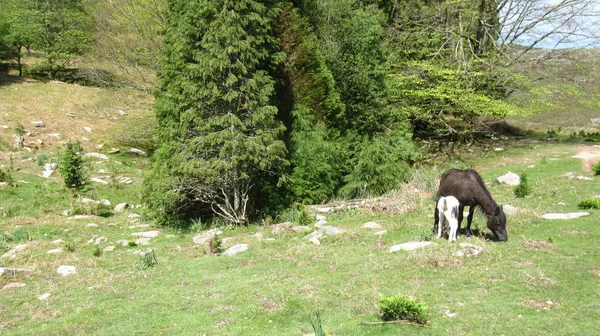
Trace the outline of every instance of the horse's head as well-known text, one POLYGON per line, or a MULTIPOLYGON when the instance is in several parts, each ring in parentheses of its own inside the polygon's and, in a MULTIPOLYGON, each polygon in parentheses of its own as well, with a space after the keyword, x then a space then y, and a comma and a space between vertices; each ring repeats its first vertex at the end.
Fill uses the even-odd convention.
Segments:
POLYGON ((508 240, 506 228, 506 217, 501 205, 495 208, 494 215, 488 217, 487 224, 488 227, 493 233, 499 241, 506 241, 508 240))

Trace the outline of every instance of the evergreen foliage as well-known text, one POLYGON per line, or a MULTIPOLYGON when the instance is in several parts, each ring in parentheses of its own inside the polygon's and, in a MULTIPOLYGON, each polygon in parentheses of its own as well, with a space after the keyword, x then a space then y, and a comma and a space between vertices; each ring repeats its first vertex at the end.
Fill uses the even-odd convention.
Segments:
POLYGON ((399 125, 391 129, 370 139, 366 137, 357 149, 358 154, 350 160, 351 171, 345 178, 346 183, 340 191, 343 197, 352 198, 380 195, 397 187, 400 183, 405 182, 410 178, 410 164, 416 159, 414 145, 411 138, 411 133, 399 125))
POLYGON ((252 187, 262 177, 280 175, 287 164, 285 144, 279 139, 284 129, 282 123, 275 118, 279 109, 271 103, 274 93, 274 80, 268 73, 281 58, 281 54, 277 53, 273 30, 276 13, 268 4, 254 0, 222 1, 200 0, 191 1, 173 0, 168 3, 167 17, 168 23, 165 36, 164 57, 159 75, 160 83, 155 108, 159 123, 158 130, 161 144, 154 157, 152 174, 146 181, 146 201, 160 224, 183 221, 211 212, 234 224, 243 225, 248 223, 248 215, 254 199, 250 199, 252 187))
POLYGON ((529 183, 528 178, 526 174, 521 174, 520 177, 520 183, 513 190, 516 197, 522 198, 527 196, 531 194, 532 192, 532 188, 530 184, 529 183))
POLYGON ((87 175, 83 159, 83 149, 79 141, 72 142, 70 141, 64 145, 64 150, 59 153, 59 172, 64 181, 66 187, 73 192, 80 192, 86 187, 87 175))

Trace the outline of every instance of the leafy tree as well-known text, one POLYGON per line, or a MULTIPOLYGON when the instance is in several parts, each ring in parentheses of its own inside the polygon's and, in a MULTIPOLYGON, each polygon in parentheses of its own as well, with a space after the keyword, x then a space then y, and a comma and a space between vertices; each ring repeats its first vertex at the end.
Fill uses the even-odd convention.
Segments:
POLYGON ((28 51, 40 42, 43 33, 42 18, 41 13, 36 6, 37 1, 27 0, 20 1, 14 0, 5 0, 0 3, 0 25, 3 32, 0 37, 4 48, 3 59, 15 59, 19 70, 19 76, 22 76, 23 71, 22 58, 24 49, 28 51))
POLYGON ((253 201, 251 190, 256 183, 267 176, 279 176, 287 164, 285 144, 279 138, 284 130, 283 124, 275 119, 278 110, 271 102, 275 94, 274 81, 268 72, 282 57, 276 50, 273 28, 276 12, 271 9, 273 4, 252 0, 173 0, 168 2, 164 57, 159 75, 160 83, 155 108, 159 124, 158 129, 161 145, 155 154, 151 176, 146 179, 145 201, 160 224, 170 224, 185 221, 210 212, 234 224, 246 225, 253 201))

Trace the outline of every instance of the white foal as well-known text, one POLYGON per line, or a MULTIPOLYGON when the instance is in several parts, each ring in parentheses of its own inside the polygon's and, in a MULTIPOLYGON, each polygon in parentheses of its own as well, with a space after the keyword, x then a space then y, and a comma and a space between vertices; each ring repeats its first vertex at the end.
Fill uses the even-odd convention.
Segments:
POLYGON ((440 197, 437 203, 437 207, 439 215, 438 230, 437 238, 439 239, 441 237, 442 227, 445 221, 449 222, 448 223, 449 229, 449 241, 455 241, 457 236, 458 222, 459 201, 455 197, 451 196, 444 197, 440 197))

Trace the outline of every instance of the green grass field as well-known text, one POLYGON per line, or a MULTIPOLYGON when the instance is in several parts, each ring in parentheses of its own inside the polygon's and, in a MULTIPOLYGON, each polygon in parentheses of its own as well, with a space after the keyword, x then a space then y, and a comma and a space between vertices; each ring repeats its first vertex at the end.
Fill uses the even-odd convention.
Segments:
MULTIPOLYGON (((142 120, 151 125, 150 96, 123 89, 98 89, 53 82, 45 83, 14 80, 0 84, 0 169, 11 167, 16 187, 0 186, 0 255, 23 243, 27 247, 12 258, 0 258, 0 267, 28 269, 32 272, 0 275, 0 335, 305 335, 313 333, 311 322, 319 311, 325 335, 600 335, 600 227, 598 220, 599 210, 587 210, 591 215, 574 220, 546 220, 540 217, 547 212, 577 212, 577 202, 600 195, 600 178, 590 171, 591 164, 600 161, 600 148, 576 141, 521 141, 490 145, 504 150, 470 154, 459 160, 418 168, 412 182, 360 209, 348 210, 327 214, 327 224, 343 229, 346 233, 322 237, 318 246, 292 231, 277 235, 272 233, 273 224, 284 221, 284 217, 242 228, 221 227, 223 249, 242 242, 250 245, 247 251, 231 257, 213 254, 207 246, 195 245, 191 239, 203 229, 197 224, 190 233, 156 228, 142 218, 130 217, 144 209, 132 209, 105 217, 93 216, 83 219, 70 219, 61 213, 79 203, 68 195, 57 172, 47 179, 40 176, 43 169, 37 161, 55 162, 63 140, 81 138, 87 150, 105 153, 120 143, 111 139, 136 128, 142 120), (456 243, 433 238, 435 245, 412 251, 388 252, 393 245, 431 237, 434 193, 439 175, 449 167, 478 169, 497 202, 520 207, 520 213, 508 216, 508 243, 485 240, 487 229, 482 215, 475 216, 474 227, 480 234, 468 240, 461 235, 456 243), (398 324, 364 325, 360 323, 380 321, 378 307, 380 296, 407 295, 429 306, 427 326, 398 324), (529 197, 516 198, 511 187, 495 183, 495 178, 510 171, 527 174, 534 191, 529 197), (15 149, 12 144, 13 129, 20 124, 31 133, 25 141, 45 140, 28 151, 15 149), (453 256, 464 241, 483 247, 483 253, 469 257, 453 256), (159 264, 142 270, 140 252, 149 247, 154 250, 159 264), (160 231, 146 246, 135 245, 135 232, 160 231), (363 223, 375 221, 387 233, 375 236, 377 230, 362 228, 363 223), (64 276, 56 273, 61 265, 76 266, 77 273, 64 276), (33 129, 31 121, 45 119, 45 129, 33 129), (568 179, 568 171, 594 180, 568 179), (92 124, 92 133, 82 129, 92 124), (62 253, 47 253, 61 247, 62 253), (62 134, 60 139, 50 135, 55 132, 62 134), (116 114, 122 108, 128 115, 116 114), (575 159, 577 153, 589 154, 575 159)), ((103 176, 110 184, 92 184, 85 197, 109 200, 113 206, 122 202, 141 204, 141 182, 149 165, 148 159, 121 154, 128 149, 122 146, 120 154, 109 155, 109 160, 87 159, 90 176, 103 176), (132 184, 117 184, 119 177, 131 177, 132 184)), ((584 127, 588 114, 576 127, 584 127)))

